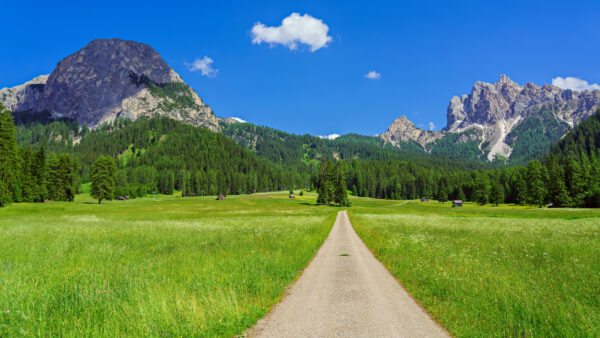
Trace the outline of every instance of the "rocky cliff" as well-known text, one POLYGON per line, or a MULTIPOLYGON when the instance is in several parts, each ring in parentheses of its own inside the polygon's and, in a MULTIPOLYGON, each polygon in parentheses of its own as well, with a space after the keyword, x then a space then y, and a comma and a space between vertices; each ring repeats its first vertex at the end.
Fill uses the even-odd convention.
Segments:
POLYGON ((463 137, 453 137, 454 142, 463 143, 467 140, 473 141, 473 135, 477 135, 478 148, 481 152, 481 157, 492 160, 498 156, 510 158, 515 148, 519 149, 519 156, 525 158, 529 156, 528 152, 540 150, 521 143, 526 142, 553 143, 562 137, 570 127, 594 113, 600 108, 600 90, 579 92, 550 85, 539 86, 531 83, 521 86, 511 80, 506 75, 501 75, 500 79, 493 84, 482 82, 475 82, 470 94, 452 97, 447 110, 447 125, 442 131, 433 133, 418 129, 403 117, 394 121, 386 133, 379 136, 384 140, 393 144, 396 139, 409 140, 419 143, 427 150, 434 149, 437 141, 455 134, 469 134, 469 138, 463 137), (481 130, 476 133, 472 133, 473 129, 481 130))
POLYGON ((397 146, 402 142, 408 143, 411 142, 415 142, 424 147, 444 136, 444 133, 438 132, 426 131, 418 128, 410 121, 405 116, 401 116, 391 123, 386 132, 385 132, 378 136, 383 140, 397 146))
POLYGON ((185 84, 181 78, 162 58, 153 48, 145 44, 117 39, 100 39, 91 41, 87 46, 59 62, 55 70, 48 76, 41 76, 23 85, 0 90, 0 99, 3 104, 14 112, 47 112, 54 118, 70 118, 92 127, 111 121, 118 117, 127 117, 133 119, 143 116, 164 115, 195 125, 204 126, 212 130, 218 130, 218 121, 209 106, 205 105, 195 91, 185 84))

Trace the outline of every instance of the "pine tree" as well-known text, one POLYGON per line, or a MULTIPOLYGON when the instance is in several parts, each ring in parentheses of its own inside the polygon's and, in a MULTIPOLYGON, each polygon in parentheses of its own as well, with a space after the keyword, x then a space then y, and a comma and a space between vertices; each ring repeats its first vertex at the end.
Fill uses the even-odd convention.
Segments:
POLYGON ((331 203, 335 203, 335 199, 337 187, 336 185, 337 177, 337 169, 338 167, 331 161, 330 160, 327 164, 327 185, 326 185, 328 189, 327 196, 327 205, 331 205, 331 203))
POLYGON ((548 165, 547 163, 549 177, 548 180, 548 201, 555 207, 565 207, 570 205, 570 198, 564 182, 564 178, 562 169, 559 165, 558 160, 555 155, 551 155, 548 159, 548 165))
POLYGON ((448 194, 445 186, 440 186, 438 192, 437 196, 436 196, 438 201, 442 203, 447 202, 448 200, 448 194))
POLYGON ((91 171, 92 180, 91 187, 91 196, 98 199, 99 205, 103 199, 112 200, 114 196, 115 185, 116 181, 116 172, 117 170, 116 165, 112 157, 103 155, 96 160, 92 166, 91 171))
POLYGON ((44 202, 47 198, 47 167, 45 151, 43 146, 33 155, 32 168, 32 180, 34 183, 33 194, 33 198, 35 202, 44 202))
POLYGON ((22 158, 21 169, 22 173, 21 175, 22 197, 23 202, 34 202, 34 193, 35 185, 32 174, 32 154, 29 145, 24 151, 22 158))
POLYGON ((538 160, 534 160, 529 163, 527 167, 526 176, 527 193, 528 201, 529 205, 537 205, 540 207, 542 207, 544 203, 544 199, 546 195, 544 175, 544 169, 541 164, 538 160))
POLYGON ((515 202, 516 204, 523 205, 527 203, 527 186, 525 181, 522 175, 519 173, 515 179, 514 184, 514 186, 513 191, 514 189, 515 202))
POLYGON ((465 201, 466 199, 464 191, 462 187, 463 186, 459 187, 456 196, 458 200, 460 200, 465 201))
POLYGON ((4 108, 4 106, 0 103, 0 181, 4 182, 5 190, 3 198, 7 203, 19 200, 21 192, 16 190, 20 189, 20 182, 18 182, 17 167, 17 149, 14 122, 10 111, 4 108))
POLYGON ((317 200, 317 204, 325 205, 328 204, 329 198, 328 193, 329 195, 329 181, 327 173, 329 164, 328 158, 323 158, 320 164, 318 177, 317 188, 318 197, 317 200))
POLYGON ((349 202, 347 194, 347 188, 344 177, 343 173, 343 169, 340 161, 336 166, 336 170, 335 193, 335 197, 334 202, 340 206, 349 206, 349 202))
POLYGON ((11 196, 7 186, 1 179, 0 181, 0 207, 4 207, 5 206, 11 202, 11 196))
POLYGON ((480 172, 477 176, 475 183, 475 192, 474 190, 475 197, 475 201, 482 205, 487 204, 490 198, 489 193, 489 179, 486 173, 480 172))
POLYGON ((502 185, 498 182, 497 182, 493 184, 492 185, 490 193, 490 201, 496 205, 497 207, 500 203, 504 202, 505 195, 504 194, 504 189, 502 185))

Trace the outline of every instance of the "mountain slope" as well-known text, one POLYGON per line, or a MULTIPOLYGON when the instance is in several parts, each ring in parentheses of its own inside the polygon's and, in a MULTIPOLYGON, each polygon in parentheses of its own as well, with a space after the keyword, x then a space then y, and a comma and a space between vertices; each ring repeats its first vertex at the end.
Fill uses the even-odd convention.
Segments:
POLYGON ((466 157, 472 157, 477 152, 472 145, 476 144, 479 151, 477 157, 491 161, 498 157, 509 159, 513 162, 524 162, 540 155, 547 151, 549 146, 559 140, 571 127, 590 116, 600 108, 600 90, 577 92, 569 89, 565 90, 549 84, 542 86, 529 83, 522 87, 503 74, 496 83, 492 84, 479 81, 474 84, 470 94, 452 97, 447 110, 447 125, 442 131, 436 132, 425 131, 417 128, 404 117, 396 119, 387 131, 380 136, 386 142, 394 144, 395 140, 412 141, 419 143, 425 150, 439 154, 459 153, 455 148, 465 148, 466 157), (444 147, 439 147, 440 142, 444 147))
POLYGON ((204 126, 214 131, 218 130, 218 121, 211 109, 201 99, 162 58, 152 47, 136 42, 117 39, 99 39, 92 41, 82 49, 59 62, 55 70, 48 76, 41 76, 20 86, 0 90, 0 101, 18 117, 23 114, 33 120, 37 116, 49 116, 54 119, 63 118, 72 119, 93 128, 105 122, 109 122, 119 117, 134 119, 144 116, 164 115, 193 125, 204 126))

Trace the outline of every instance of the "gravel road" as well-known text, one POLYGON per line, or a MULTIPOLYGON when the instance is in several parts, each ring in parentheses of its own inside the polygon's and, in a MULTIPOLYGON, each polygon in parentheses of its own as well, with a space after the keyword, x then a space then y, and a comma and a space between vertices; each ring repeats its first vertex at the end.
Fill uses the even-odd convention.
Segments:
POLYGON ((440 326, 419 306, 380 262, 373 255, 358 236, 351 225, 346 212, 342 211, 338 215, 330 234, 317 254, 298 280, 288 290, 281 302, 274 306, 270 313, 244 334, 251 337, 449 337, 448 333, 440 326))

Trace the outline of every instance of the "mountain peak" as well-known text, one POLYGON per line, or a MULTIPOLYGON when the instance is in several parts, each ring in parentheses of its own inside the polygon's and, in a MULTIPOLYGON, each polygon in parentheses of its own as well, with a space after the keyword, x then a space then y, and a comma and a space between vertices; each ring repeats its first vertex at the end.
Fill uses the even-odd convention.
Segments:
POLYGON ((404 114, 394 120, 388 128, 386 132, 382 133, 379 137, 386 142, 388 142, 394 145, 399 145, 400 142, 415 142, 423 146, 434 141, 443 136, 443 133, 426 131, 418 128, 404 114))
POLYGON ((200 98, 163 59, 151 46, 138 42, 119 39, 95 39, 88 43, 85 47, 61 60, 40 89, 37 95, 27 95, 27 104, 17 108, 15 112, 26 110, 34 112, 48 112, 55 118, 70 118, 92 127, 119 117, 127 117, 133 119, 143 116, 165 115, 190 124, 205 126, 213 130, 218 130, 218 122, 211 109, 203 103, 200 98))

